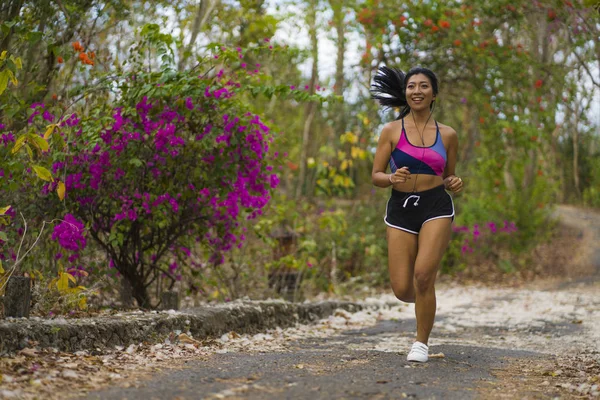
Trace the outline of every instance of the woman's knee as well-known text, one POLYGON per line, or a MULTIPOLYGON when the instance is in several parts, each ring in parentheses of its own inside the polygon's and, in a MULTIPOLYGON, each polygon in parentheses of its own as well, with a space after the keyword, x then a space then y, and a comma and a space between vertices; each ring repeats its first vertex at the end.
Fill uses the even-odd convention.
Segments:
POLYGON ((416 291, 421 292, 425 292, 429 290, 434 286, 436 275, 436 271, 431 272, 427 271, 419 270, 415 270, 414 277, 414 284, 416 291))
POLYGON ((394 296, 401 301, 409 303, 414 303, 415 299, 415 296, 414 289, 411 288, 406 286, 398 287, 394 286, 393 288, 394 296))

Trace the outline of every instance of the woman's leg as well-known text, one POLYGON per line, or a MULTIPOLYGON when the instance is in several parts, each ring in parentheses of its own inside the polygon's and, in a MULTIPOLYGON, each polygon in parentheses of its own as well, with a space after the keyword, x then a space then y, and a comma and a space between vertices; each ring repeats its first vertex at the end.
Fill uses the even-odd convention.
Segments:
POLYGON ((425 223, 421 228, 418 239, 418 252, 415 263, 414 270, 415 308, 417 323, 417 341, 426 344, 428 343, 429 336, 433 326, 436 310, 435 281, 440 262, 447 247, 451 236, 451 218, 439 218, 425 223))
POLYGON ((415 290, 413 280, 413 275, 418 243, 417 235, 387 226, 388 255, 388 263, 391 285, 394 293, 397 298, 402 301, 411 303, 415 301, 415 290))

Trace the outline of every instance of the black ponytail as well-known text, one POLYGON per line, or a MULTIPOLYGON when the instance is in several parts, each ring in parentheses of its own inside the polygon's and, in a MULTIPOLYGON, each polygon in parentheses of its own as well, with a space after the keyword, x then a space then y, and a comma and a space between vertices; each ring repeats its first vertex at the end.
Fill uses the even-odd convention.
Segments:
POLYGON ((385 66, 381 66, 378 71, 373 80, 374 80, 370 90, 371 98, 376 100, 385 108, 400 108, 401 110, 398 120, 402 118, 410 112, 410 108, 407 103, 405 92, 405 75, 401 70, 394 68, 390 68, 385 66))
MULTIPOLYGON (((407 74, 398 69, 385 66, 381 66, 373 79, 374 81, 370 89, 371 98, 376 100, 385 108, 400 108, 400 113, 397 119, 401 119, 410 113, 410 108, 406 99, 406 83, 411 76, 421 73, 427 76, 431 82, 434 95, 438 95, 438 82, 437 78, 433 72, 426 68, 419 67, 411 69, 407 74)), ((433 102, 429 108, 433 109, 433 102)))

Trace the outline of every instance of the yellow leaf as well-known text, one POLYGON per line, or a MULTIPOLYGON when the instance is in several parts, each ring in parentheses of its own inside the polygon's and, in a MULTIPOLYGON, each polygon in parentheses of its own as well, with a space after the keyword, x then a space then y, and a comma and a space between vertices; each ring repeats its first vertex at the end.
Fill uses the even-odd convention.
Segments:
POLYGON ((48 140, 52 134, 57 125, 55 124, 50 124, 47 129, 43 137, 46 140, 48 140))
POLYGON ((85 296, 81 297, 78 304, 80 309, 83 310, 87 308, 87 300, 85 296))
POLYGON ((44 151, 48 151, 49 149, 49 145, 47 141, 43 138, 36 134, 28 134, 29 138, 33 141, 33 143, 39 150, 44 151))
POLYGON ((2 94, 6 89, 8 85, 9 78, 9 74, 10 70, 5 70, 1 72, 0 73, 0 94, 2 94))
POLYGON ((8 75, 10 80, 13 84, 15 86, 19 85, 18 84, 18 81, 15 76, 11 70, 6 70, 8 71, 8 75))
POLYGON ((50 171, 43 167, 38 165, 33 165, 34 172, 36 173, 39 178, 45 181, 52 182, 53 180, 52 176, 50 171))
MULTIPOLYGON (((24 145, 27 138, 27 136, 26 135, 22 135, 17 139, 13 148, 11 151, 11 154, 14 154, 19 151, 22 146, 24 145)), ((1 90, 0 93, 1 95, 1 90)))
POLYGON ((341 171, 345 171, 348 167, 348 160, 346 159, 344 160, 343 160, 340 167, 341 171))
POLYGON ((5 271, 2 266, 2 260, 0 260, 0 274, 4 274, 5 272, 5 271))
POLYGON ((11 207, 10 205, 2 208, 0 208, 0 215, 5 215, 5 214, 11 207))
POLYGON ((68 273, 64 273, 66 276, 67 274, 68 279, 74 283, 75 284, 76 284, 76 280, 74 276, 68 273))
POLYGON ((17 57, 14 61, 16 66, 17 66, 18 69, 22 69, 22 61, 20 57, 17 57))
POLYGON ((57 281, 56 286, 59 291, 60 292, 64 292, 68 291, 69 287, 69 279, 67 275, 70 275, 66 273, 60 273, 60 275, 57 281))
POLYGON ((33 159, 34 157, 32 148, 27 144, 24 145, 24 146, 31 161, 33 161, 33 159))
POLYGON ((5 60, 7 55, 7 51, 5 49, 0 55, 0 61, 1 61, 5 60))
POLYGON ((66 191, 66 187, 64 183, 61 181, 59 181, 58 184, 57 188, 57 192, 58 196, 61 201, 64 200, 65 195, 66 191))

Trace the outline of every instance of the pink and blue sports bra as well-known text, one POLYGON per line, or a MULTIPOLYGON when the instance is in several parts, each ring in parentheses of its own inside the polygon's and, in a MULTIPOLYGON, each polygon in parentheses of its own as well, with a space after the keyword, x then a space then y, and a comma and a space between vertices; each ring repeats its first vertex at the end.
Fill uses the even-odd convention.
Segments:
POLYGON ((425 147, 415 146, 410 143, 407 137, 404 126, 404 119, 402 119, 402 130, 400 138, 396 146, 392 151, 389 164, 392 174, 399 168, 406 166, 412 174, 425 174, 442 176, 447 160, 447 154, 442 140, 437 121, 435 121, 436 127, 436 138, 434 144, 429 147, 425 147))

